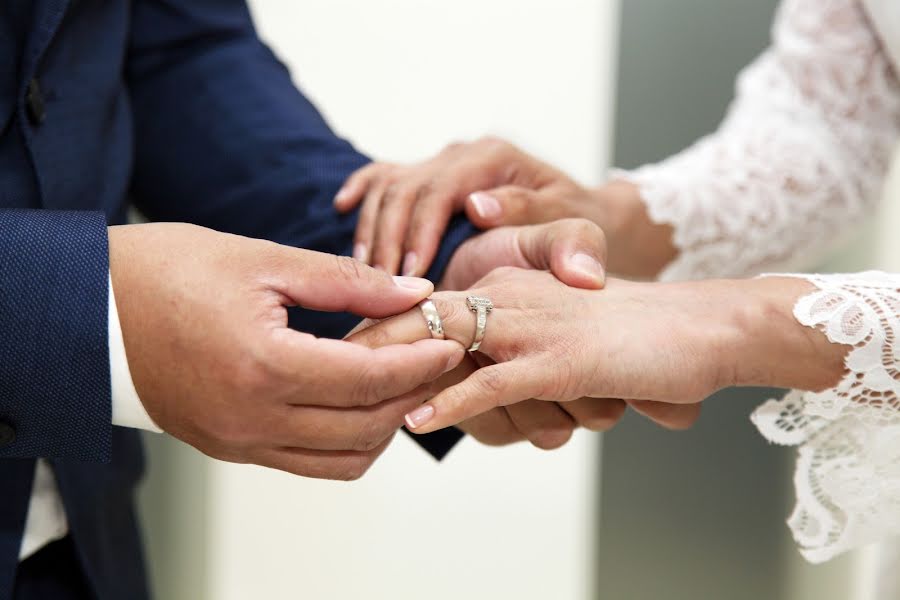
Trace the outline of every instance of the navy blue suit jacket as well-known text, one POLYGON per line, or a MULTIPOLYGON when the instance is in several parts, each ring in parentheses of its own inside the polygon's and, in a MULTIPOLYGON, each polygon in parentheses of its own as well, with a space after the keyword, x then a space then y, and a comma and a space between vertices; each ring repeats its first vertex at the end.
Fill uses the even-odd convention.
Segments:
MULTIPOLYGON (((0 174, 0 502, 0 600, 7 600, 14 576, 36 457, 48 457, 55 470, 71 529, 84 568, 100 599, 144 599, 146 586, 132 497, 143 466, 138 434, 112 426, 107 331, 107 225, 124 222, 129 199, 152 220, 187 221, 230 232, 338 254, 349 254, 355 218, 336 216, 330 200, 347 175, 368 160, 332 132, 316 110, 292 85, 288 72, 257 37, 243 0, 141 0, 113 2, 92 0, 8 0, 0 12, 0 174)), ((294 312, 292 325, 322 335, 342 335, 356 320, 349 316, 294 312)), ((472 233, 468 225, 456 221, 444 243, 431 276, 435 279, 459 243, 472 233)), ((438 439, 437 454, 449 442, 438 439)))

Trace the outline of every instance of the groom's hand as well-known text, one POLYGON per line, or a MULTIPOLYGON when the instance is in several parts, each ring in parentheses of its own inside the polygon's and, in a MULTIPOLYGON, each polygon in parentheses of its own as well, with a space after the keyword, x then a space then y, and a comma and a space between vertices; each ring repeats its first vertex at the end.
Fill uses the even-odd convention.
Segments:
POLYGON ((324 311, 347 311, 370 317, 385 317, 413 307, 433 290, 425 280, 391 277, 348 259, 220 233, 188 224, 154 224, 110 228, 110 268, 130 368, 137 391, 150 416, 162 429, 213 457, 237 463, 253 463, 311 477, 353 479, 360 477, 381 453, 415 401, 403 395, 455 367, 463 357, 463 349, 456 342, 431 340, 374 349, 339 341, 322 339, 288 328, 286 307, 296 305, 324 311))

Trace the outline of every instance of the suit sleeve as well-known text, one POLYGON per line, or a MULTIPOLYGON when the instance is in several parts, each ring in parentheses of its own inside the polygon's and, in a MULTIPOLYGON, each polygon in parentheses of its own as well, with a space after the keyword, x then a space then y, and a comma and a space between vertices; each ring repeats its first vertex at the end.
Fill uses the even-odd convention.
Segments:
POLYGON ((100 462, 110 460, 111 430, 110 376, 107 334, 108 252, 106 219, 104 213, 33 210, 0 210, 0 409, 0 423, 4 424, 0 458, 21 458, 42 457, 100 462))
MULTIPOLYGON (((257 37, 248 9, 242 0, 198 0, 190 3, 162 0, 141 0, 134 7, 132 40, 126 70, 133 105, 136 155, 133 192, 136 204, 151 220, 191 222, 224 231, 335 254, 350 255, 357 214, 339 216, 332 206, 333 197, 348 175, 369 160, 334 133, 310 101, 292 83, 289 72, 257 37)), ((326 314, 295 310, 291 316, 291 326, 323 336, 342 337, 359 319, 347 314, 326 314)), ((475 232, 466 220, 458 219, 451 226, 428 277, 438 280, 456 248, 475 232)), ((441 443, 441 454, 449 443, 441 443)))

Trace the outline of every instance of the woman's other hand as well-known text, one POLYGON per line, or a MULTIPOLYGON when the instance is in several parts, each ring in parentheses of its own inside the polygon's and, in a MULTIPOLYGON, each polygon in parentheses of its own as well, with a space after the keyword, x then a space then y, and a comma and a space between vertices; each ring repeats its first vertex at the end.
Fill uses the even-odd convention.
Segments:
POLYGON ((452 215, 464 210, 475 225, 485 229, 499 226, 543 223, 567 217, 587 218, 602 226, 605 222, 603 202, 598 201, 598 191, 582 186, 557 169, 531 156, 509 143, 495 138, 484 138, 474 142, 454 144, 427 161, 407 166, 383 163, 373 163, 352 174, 335 198, 335 207, 345 213, 362 204, 355 238, 354 258, 392 273, 424 274, 433 261, 441 238, 452 215))

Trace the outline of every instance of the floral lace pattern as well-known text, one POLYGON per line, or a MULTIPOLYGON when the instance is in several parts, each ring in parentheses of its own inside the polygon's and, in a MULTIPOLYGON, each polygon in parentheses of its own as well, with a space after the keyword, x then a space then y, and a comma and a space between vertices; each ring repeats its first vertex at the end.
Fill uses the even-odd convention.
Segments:
POLYGON ((739 75, 737 96, 719 130, 683 152, 660 163, 629 172, 616 171, 612 175, 636 183, 653 221, 674 226, 674 242, 681 253, 660 275, 665 280, 754 275, 764 271, 790 270, 809 266, 834 247, 874 205, 888 169, 893 148, 900 133, 900 83, 859 0, 786 0, 780 9, 773 30, 774 44, 739 75))
POLYGON ((789 524, 805 556, 813 562, 822 562, 845 550, 880 539, 891 533, 900 533, 900 344, 894 344, 900 329, 900 275, 872 272, 853 275, 801 276, 819 289, 798 301, 793 313, 801 324, 821 330, 831 342, 851 346, 845 361, 847 373, 836 387, 818 393, 793 391, 781 400, 771 400, 756 410, 752 418, 764 437, 776 443, 800 446, 795 481, 798 499, 789 524))
MULTIPOLYGON (((774 44, 739 75, 737 97, 718 131, 664 162, 613 175, 636 183, 654 222, 672 225, 679 256, 660 274, 663 280, 755 275, 763 271, 791 270, 812 265, 843 239, 877 201, 900 130, 900 82, 859 0, 784 0, 773 29, 774 44)), ((875 272, 851 276, 809 276, 819 291, 799 301, 794 314, 802 324, 822 330, 832 342, 853 346, 846 362, 847 374, 836 388, 817 393, 791 392, 784 399, 770 401, 758 409, 752 419, 770 441, 799 447, 795 479, 797 506, 788 522, 806 558, 817 563, 844 551, 900 531, 900 344, 894 345, 900 322, 900 276, 875 272)))

